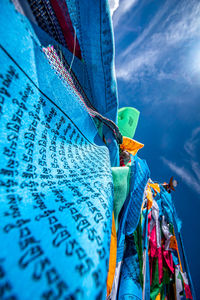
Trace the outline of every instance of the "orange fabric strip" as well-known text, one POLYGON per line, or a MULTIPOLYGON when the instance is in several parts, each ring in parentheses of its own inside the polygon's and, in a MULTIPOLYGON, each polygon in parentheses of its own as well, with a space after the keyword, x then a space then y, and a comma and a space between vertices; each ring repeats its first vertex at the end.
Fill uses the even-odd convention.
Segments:
POLYGON ((127 137, 123 137, 123 142, 120 146, 121 150, 125 150, 132 154, 133 155, 137 155, 135 154, 139 151, 138 150, 144 147, 144 144, 138 142, 132 139, 127 137))
POLYGON ((147 203, 147 207, 148 211, 152 206, 153 202, 153 197, 151 189, 149 185, 150 184, 148 184, 146 192, 146 196, 148 201, 147 203))
POLYGON ((115 274, 116 263, 117 251, 117 238, 115 224, 114 218, 114 214, 113 212, 112 221, 112 229, 111 236, 110 251, 109 268, 107 279, 107 296, 110 295, 112 288, 114 278, 115 274))
POLYGON ((159 184, 155 183, 149 183, 149 187, 150 185, 154 190, 156 192, 160 193, 160 189, 159 184))

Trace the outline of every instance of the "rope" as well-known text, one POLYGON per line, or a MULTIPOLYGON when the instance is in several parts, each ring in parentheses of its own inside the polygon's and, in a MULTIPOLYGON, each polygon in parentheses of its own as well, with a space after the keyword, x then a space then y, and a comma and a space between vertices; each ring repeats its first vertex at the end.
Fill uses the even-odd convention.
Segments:
POLYGON ((69 68, 69 72, 70 74, 71 70, 74 60, 75 55, 76 43, 76 30, 74 26, 74 44, 73 55, 71 63, 69 68))

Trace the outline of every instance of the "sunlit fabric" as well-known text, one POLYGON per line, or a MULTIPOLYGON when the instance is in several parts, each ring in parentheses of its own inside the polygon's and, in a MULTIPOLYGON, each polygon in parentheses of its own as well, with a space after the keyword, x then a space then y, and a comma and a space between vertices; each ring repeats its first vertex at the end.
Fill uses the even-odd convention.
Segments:
POLYGON ((0 52, 2 65, 0 95, 1 95, 0 142, 1 163, 0 170, 1 195, 0 208, 1 219, 0 240, 1 247, 0 256, 0 284, 6 287, 1 290, 0 299, 106 299, 106 286, 109 261, 113 198, 113 183, 108 149, 99 137, 92 118, 82 100, 84 96, 77 86, 74 77, 69 70, 61 65, 62 60, 59 55, 61 48, 64 54, 69 52, 24 16, 17 12, 14 5, 5 0, 1 4, 1 24, 0 28, 1 44, 0 52))

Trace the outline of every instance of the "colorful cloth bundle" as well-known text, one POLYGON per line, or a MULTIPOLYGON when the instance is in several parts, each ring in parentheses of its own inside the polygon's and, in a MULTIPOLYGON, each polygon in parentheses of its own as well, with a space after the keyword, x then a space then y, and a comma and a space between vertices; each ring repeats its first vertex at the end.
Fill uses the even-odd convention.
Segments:
MULTIPOLYGON (((190 285, 187 278, 187 270, 183 267, 183 263, 180 254, 181 251, 183 260, 184 259, 183 250, 177 241, 180 233, 181 224, 176 215, 176 211, 172 202, 171 195, 167 192, 163 186, 149 181, 146 187, 142 208, 141 219, 137 229, 137 241, 140 237, 144 242, 142 246, 143 251, 143 267, 141 271, 143 274, 143 287, 146 279, 147 285, 150 277, 150 299, 193 299, 191 294, 190 285), (142 236, 139 237, 138 233, 142 232, 142 236), (144 257, 148 256, 145 262, 144 257), (147 268, 146 264, 150 264, 147 268), (179 282, 179 277, 182 280, 179 282)), ((142 292, 147 296, 147 290, 142 292)))
POLYGON ((193 288, 181 237, 181 222, 177 216, 176 211, 171 196, 171 190, 174 190, 172 177, 169 184, 162 184, 154 183, 150 178, 150 173, 146 162, 138 157, 137 153, 144 145, 132 139, 134 135, 137 125, 139 113, 136 116, 135 122, 129 122, 130 115, 135 113, 134 109, 128 108, 119 109, 118 119, 120 119, 119 126, 121 133, 124 125, 129 137, 123 137, 123 142, 120 146, 120 167, 112 168, 114 184, 114 215, 115 223, 112 229, 110 259, 115 256, 115 248, 112 244, 117 245, 117 266, 113 263, 109 265, 109 269, 107 285, 107 293, 108 299, 141 299, 162 300, 173 299, 179 300, 188 299, 195 299, 195 293, 193 288), (112 277, 113 269, 115 269, 115 278, 112 277), (117 232, 117 237, 114 231, 115 227, 117 232))
MULTIPOLYGON (((118 261, 113 284, 109 297, 111 299, 129 299, 129 297, 136 297, 133 299, 175 299, 179 300, 188 299, 195 299, 194 292, 180 233, 181 223, 178 217, 172 200, 171 195, 164 185, 152 182, 150 178, 148 180, 148 169, 144 163, 136 156, 131 158, 131 166, 118 168, 118 172, 123 176, 123 168, 127 175, 129 167, 132 175, 126 176, 127 181, 130 181, 129 194, 124 203, 120 213, 115 209, 115 219, 118 230, 117 261, 118 261), (141 210, 138 210, 139 204, 141 202, 141 210), (130 211, 132 205, 134 213, 130 211)), ((114 199, 118 202, 117 196, 121 195, 119 192, 114 199)), ((121 187, 122 192, 125 187, 121 187)), ((115 203, 113 207, 118 207, 115 203)))

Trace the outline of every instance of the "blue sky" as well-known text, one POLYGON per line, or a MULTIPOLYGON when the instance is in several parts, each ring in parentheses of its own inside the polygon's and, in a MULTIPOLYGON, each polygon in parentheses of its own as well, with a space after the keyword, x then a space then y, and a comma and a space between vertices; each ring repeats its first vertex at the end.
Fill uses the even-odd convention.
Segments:
POLYGON ((134 138, 146 145, 140 152, 140 157, 147 159, 151 172, 151 179, 161 181, 168 181, 172 174, 178 181, 178 187, 173 197, 178 214, 183 222, 182 233, 191 272, 197 295, 200 295, 200 211, 200 2, 196 0, 110 0, 112 7, 116 9, 113 14, 113 18, 116 52, 116 73, 118 85, 119 103, 120 107, 127 106, 133 106, 140 110, 140 121, 134 138))

